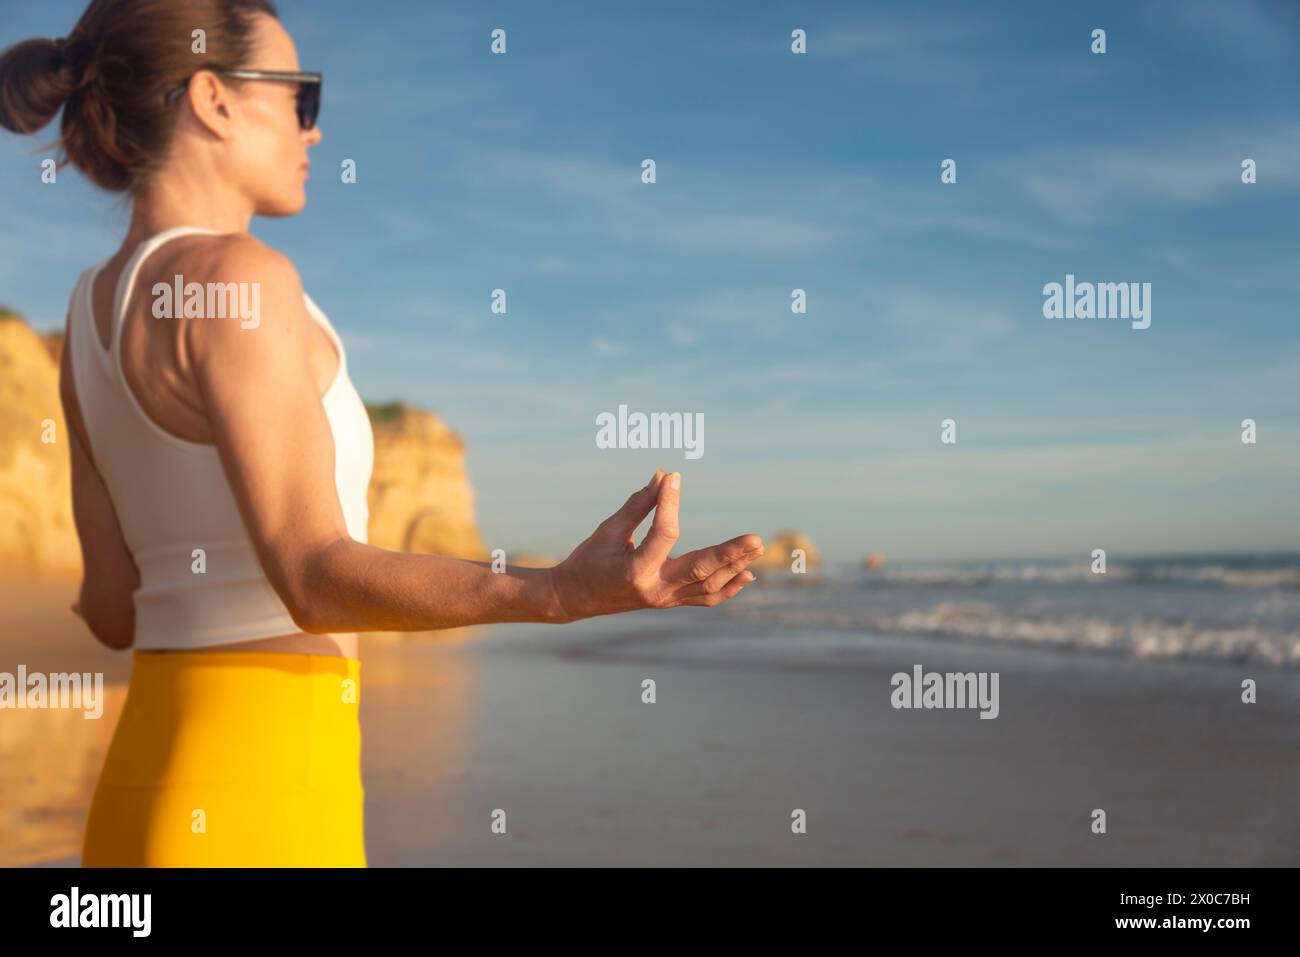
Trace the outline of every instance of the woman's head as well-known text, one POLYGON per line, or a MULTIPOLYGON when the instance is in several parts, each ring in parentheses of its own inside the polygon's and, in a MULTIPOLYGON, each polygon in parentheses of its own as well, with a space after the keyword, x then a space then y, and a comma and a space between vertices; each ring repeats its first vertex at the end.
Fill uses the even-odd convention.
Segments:
POLYGON ((176 177, 196 187, 238 194, 257 215, 282 216, 298 212, 304 204, 307 150, 321 139, 318 129, 301 130, 295 109, 296 83, 231 78, 217 70, 297 71, 299 66, 293 42, 278 21, 273 0, 94 0, 64 41, 36 39, 18 43, 0 55, 0 126, 22 134, 42 130, 62 108, 60 165, 69 161, 101 188, 140 196, 161 180, 176 177))

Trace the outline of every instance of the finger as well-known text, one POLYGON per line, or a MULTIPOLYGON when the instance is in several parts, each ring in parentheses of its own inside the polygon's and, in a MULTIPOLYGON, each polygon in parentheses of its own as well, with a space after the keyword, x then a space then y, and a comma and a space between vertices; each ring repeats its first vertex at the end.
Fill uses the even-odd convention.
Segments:
POLYGON ((611 538, 621 542, 629 542, 635 530, 655 506, 658 496, 658 487, 664 474, 661 470, 656 470, 649 483, 644 487, 631 495, 620 509, 608 518, 598 527, 597 532, 603 537, 611 538))
POLYGON ((721 569, 740 560, 751 561, 764 553, 763 540, 756 535, 748 534, 708 548, 696 550, 665 562, 663 570, 664 576, 671 584, 688 584, 705 580, 721 569))
POLYGON ((751 578, 750 581, 744 581, 745 576, 753 573, 745 572, 731 580, 721 591, 711 594, 704 594, 684 599, 675 603, 677 605, 693 605, 707 607, 714 607, 736 596, 755 579, 751 578))
POLYGON ((637 558, 653 567, 659 567, 666 561, 680 533, 679 514, 681 474, 673 471, 658 483, 654 517, 650 530, 636 552, 637 558))
POLYGON ((725 590, 728 585, 734 582, 742 585, 751 583, 757 579, 746 567, 748 560, 728 564, 719 569, 706 579, 687 586, 674 593, 673 597, 679 599, 692 598, 716 594, 725 590))

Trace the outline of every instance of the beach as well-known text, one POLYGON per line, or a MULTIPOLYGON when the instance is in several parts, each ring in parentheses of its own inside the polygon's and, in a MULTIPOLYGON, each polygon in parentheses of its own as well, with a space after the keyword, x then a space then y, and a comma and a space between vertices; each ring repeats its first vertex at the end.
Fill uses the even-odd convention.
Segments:
MULTIPOLYGON (((746 616, 747 590, 728 612, 695 608, 599 618, 564 626, 506 625, 415 635, 365 635, 362 640, 362 721, 367 851, 370 866, 843 866, 1293 866, 1300 862, 1300 669, 1207 660, 1149 660, 1054 647, 1005 646, 932 637, 840 635, 746 616), (999 673, 1000 705, 995 720, 968 709, 899 709, 891 705, 891 676, 919 665, 930 671, 999 673), (1242 677, 1257 681, 1258 703, 1241 702, 1242 677), (1106 833, 1093 833, 1094 808, 1106 811, 1106 833), (806 832, 791 833, 795 809, 805 812, 806 832), (645 680, 654 680, 655 703, 642 701, 645 680)), ((0 671, 103 671, 109 700, 99 721, 61 710, 0 712, 0 865, 75 865, 84 815, 129 675, 129 655, 102 649, 66 611, 73 585, 4 583, 0 671)))

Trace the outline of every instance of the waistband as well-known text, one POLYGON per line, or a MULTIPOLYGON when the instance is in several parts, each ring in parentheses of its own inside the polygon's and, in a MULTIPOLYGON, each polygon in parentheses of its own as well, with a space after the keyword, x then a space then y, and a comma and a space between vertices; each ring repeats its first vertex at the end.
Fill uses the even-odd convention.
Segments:
POLYGON ((342 656, 311 653, 264 651, 208 651, 200 649, 163 650, 145 649, 133 649, 134 666, 159 671, 207 666, 274 668, 294 674, 314 674, 339 672, 360 673, 360 659, 342 656))
POLYGON ((360 787, 360 660, 340 656, 275 652, 135 651, 127 697, 103 775, 107 783, 120 787, 203 787, 285 791, 360 787))

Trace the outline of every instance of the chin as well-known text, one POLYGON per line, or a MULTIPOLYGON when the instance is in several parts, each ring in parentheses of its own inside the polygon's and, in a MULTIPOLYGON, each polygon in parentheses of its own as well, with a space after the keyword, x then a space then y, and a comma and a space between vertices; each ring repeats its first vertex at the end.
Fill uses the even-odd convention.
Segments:
POLYGON ((296 215, 305 208, 307 199, 305 190, 301 189, 295 194, 289 194, 266 199, 257 206, 256 214, 264 217, 279 218, 296 215))

